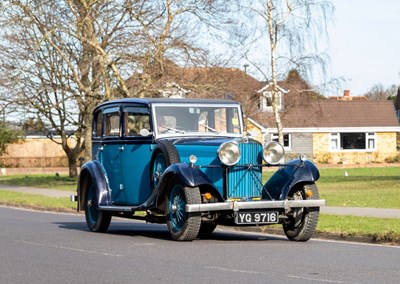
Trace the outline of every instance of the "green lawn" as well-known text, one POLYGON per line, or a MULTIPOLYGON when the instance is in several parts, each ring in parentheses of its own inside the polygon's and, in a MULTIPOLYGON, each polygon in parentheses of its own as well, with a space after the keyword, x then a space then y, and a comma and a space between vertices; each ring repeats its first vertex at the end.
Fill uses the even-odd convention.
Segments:
POLYGON ((366 168, 344 169, 320 169, 321 178, 317 183, 319 190, 320 196, 328 201, 329 206, 367 207, 384 208, 395 208, 400 209, 400 167, 385 167, 381 168, 366 168), (347 177, 344 175, 347 171, 347 177))
MULTIPOLYGON (((362 207, 385 208, 400 209, 400 167, 384 167, 380 168, 360 168, 348 169, 344 168, 320 169, 320 178, 316 183, 319 190, 320 198, 327 199, 328 206, 351 207, 362 207), (344 175, 347 171, 347 176, 344 175)), ((264 181, 274 173, 270 171, 264 173, 264 181)))

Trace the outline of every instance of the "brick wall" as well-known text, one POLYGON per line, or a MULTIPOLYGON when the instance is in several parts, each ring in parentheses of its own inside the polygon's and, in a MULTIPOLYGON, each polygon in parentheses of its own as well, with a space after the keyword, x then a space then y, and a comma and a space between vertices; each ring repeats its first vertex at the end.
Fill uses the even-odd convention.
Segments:
POLYGON ((6 154, 0 157, 0 164, 4 167, 64 167, 68 166, 67 158, 60 145, 46 138, 29 138, 19 142, 7 145, 6 154))

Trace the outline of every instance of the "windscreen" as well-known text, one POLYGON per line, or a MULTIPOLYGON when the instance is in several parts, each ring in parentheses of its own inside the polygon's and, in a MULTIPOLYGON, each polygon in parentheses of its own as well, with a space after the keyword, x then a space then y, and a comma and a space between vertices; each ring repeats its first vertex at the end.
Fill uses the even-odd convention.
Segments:
POLYGON ((224 105, 218 104, 211 106, 210 105, 194 104, 189 105, 181 104, 161 104, 154 106, 154 123, 156 132, 158 136, 165 136, 188 135, 212 135, 235 136, 240 136, 242 133, 242 119, 239 105, 224 105))

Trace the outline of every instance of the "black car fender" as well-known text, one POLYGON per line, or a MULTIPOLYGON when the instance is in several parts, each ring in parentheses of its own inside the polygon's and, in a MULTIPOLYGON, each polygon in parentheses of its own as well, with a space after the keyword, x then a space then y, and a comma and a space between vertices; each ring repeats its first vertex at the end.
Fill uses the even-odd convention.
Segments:
POLYGON ((317 168, 312 162, 308 161, 302 161, 299 159, 295 160, 291 161, 276 171, 263 187, 263 191, 262 198, 267 199, 282 200, 287 199, 289 193, 296 185, 306 183, 313 183, 321 177, 317 168))
POLYGON ((78 211, 85 210, 86 205, 86 201, 87 191, 91 183, 93 183, 95 187, 97 192, 98 202, 99 205, 110 205, 111 201, 110 190, 107 176, 103 167, 99 161, 95 160, 86 163, 82 166, 79 177, 78 182, 77 195, 78 193, 78 211))
POLYGON ((183 186, 194 187, 207 186, 208 188, 212 188, 214 192, 217 192, 213 184, 204 173, 200 169, 195 166, 192 166, 186 163, 175 163, 168 167, 164 172, 159 184, 157 188, 158 194, 158 200, 157 204, 162 203, 167 189, 171 182, 180 182, 183 186))

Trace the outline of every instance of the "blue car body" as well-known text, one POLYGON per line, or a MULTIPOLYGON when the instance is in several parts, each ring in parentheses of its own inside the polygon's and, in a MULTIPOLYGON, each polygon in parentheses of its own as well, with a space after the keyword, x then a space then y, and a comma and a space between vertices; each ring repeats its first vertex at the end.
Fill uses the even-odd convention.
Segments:
POLYGON ((217 224, 242 225, 278 223, 285 223, 293 212, 307 208, 317 209, 326 203, 317 196, 309 197, 308 185, 314 185, 319 176, 318 170, 311 162, 297 159, 284 164, 276 164, 280 167, 266 183, 262 181, 262 169, 272 165, 265 163, 265 146, 253 139, 244 135, 242 114, 240 105, 233 101, 150 99, 124 99, 102 103, 93 112, 92 160, 83 165, 78 183, 77 196, 73 197, 78 203, 78 210, 86 210, 89 228, 95 231, 107 227, 112 215, 116 215, 131 218, 144 218, 134 215, 138 211, 146 211, 151 213, 144 217, 149 222, 167 222, 173 238, 179 240, 191 240, 203 231, 212 231, 217 224), (234 165, 225 165, 221 160, 222 145, 228 145, 236 151, 228 149, 225 155, 229 159, 238 155, 234 165), (258 218, 267 216, 271 210, 275 212, 273 223, 258 218), (302 192, 300 200, 295 200, 294 190, 302 192), (196 225, 190 225, 189 220, 196 220, 196 225), (185 220, 179 220, 181 210, 185 220), (248 214, 239 217, 238 211, 248 214), (189 235, 186 228, 191 226, 189 235), (246 224, 245 219, 251 220, 246 224))

